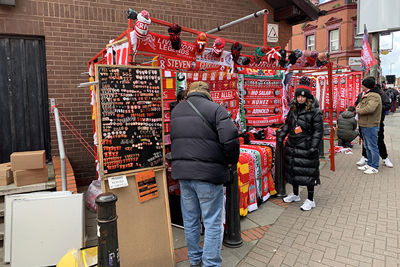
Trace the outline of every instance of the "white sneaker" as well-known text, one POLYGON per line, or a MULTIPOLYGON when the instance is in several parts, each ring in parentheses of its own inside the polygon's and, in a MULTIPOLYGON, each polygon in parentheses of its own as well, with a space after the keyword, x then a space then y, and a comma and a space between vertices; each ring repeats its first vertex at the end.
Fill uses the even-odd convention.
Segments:
POLYGON ((312 201, 308 199, 306 199, 302 206, 300 208, 304 211, 306 211, 311 210, 311 209, 316 207, 315 201, 312 201))
POLYGON ((386 167, 393 168, 393 163, 388 159, 390 158, 385 158, 387 159, 383 159, 383 163, 386 167))
POLYGON ((372 168, 374 167, 369 167, 368 169, 364 171, 364 174, 375 174, 379 172, 378 169, 372 168))
POLYGON ((363 165, 365 166, 357 167, 358 170, 365 171, 369 169, 370 167, 371 169, 371 167, 367 165, 363 165))
POLYGON ((362 156, 360 160, 356 163, 356 165, 361 166, 365 165, 368 160, 368 159, 363 156, 362 156))
POLYGON ((300 196, 293 194, 295 193, 290 193, 287 197, 283 198, 283 201, 287 203, 290 203, 295 201, 296 202, 297 202, 301 200, 300 196))

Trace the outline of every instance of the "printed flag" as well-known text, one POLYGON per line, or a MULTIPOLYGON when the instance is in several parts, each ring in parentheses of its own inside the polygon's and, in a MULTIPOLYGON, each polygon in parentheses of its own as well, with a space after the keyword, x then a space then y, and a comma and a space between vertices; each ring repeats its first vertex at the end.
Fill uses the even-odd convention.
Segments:
POLYGON ((375 59, 370 46, 369 43, 369 38, 367 29, 365 25, 364 26, 364 31, 362 48, 361 55, 361 67, 364 72, 367 72, 370 68, 372 66, 376 64, 378 64, 377 63, 376 59, 375 59))

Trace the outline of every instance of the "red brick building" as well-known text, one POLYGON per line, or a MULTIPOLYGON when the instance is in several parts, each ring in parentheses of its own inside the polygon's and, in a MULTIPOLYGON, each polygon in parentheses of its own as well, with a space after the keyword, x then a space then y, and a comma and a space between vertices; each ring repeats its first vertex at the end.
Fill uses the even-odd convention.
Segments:
MULTIPOLYGON (((1 162, 9 161, 9 154, 14 151, 46 149, 48 157, 58 154, 58 149, 55 125, 50 111, 49 98, 55 98, 60 110, 90 144, 93 144, 89 88, 76 88, 79 83, 88 82, 88 75, 80 75, 87 71, 87 61, 99 52, 107 43, 125 30, 127 26, 126 9, 131 8, 140 11, 144 9, 150 12, 151 16, 169 22, 176 22, 184 26, 202 31, 206 31, 262 9, 269 9, 268 22, 279 24, 279 42, 267 45, 285 47, 291 36, 291 24, 317 18, 318 10, 307 0, 288 0, 276 1, 272 0, 198 1, 170 0, 166 1, 88 0, 75 1, 69 0, 0 0, 0 120, 2 127, 0 131, 1 162)), ((75 172, 79 184, 87 184, 94 176, 94 159, 66 127, 62 125, 66 153, 75 172)), ((263 45, 263 17, 258 17, 224 30, 216 35, 249 43, 263 45)), ((167 28, 152 24, 149 31, 168 35, 167 28)), ((183 39, 194 41, 194 37, 184 33, 183 39)))
POLYGON ((331 56, 331 61, 343 66, 351 65, 352 68, 359 70, 362 42, 362 36, 356 37, 357 13, 357 0, 329 0, 319 6, 319 9, 327 11, 327 14, 318 18, 317 20, 296 25, 292 27, 292 38, 289 46, 289 50, 298 48, 304 50, 316 50, 320 52, 328 51, 331 56))

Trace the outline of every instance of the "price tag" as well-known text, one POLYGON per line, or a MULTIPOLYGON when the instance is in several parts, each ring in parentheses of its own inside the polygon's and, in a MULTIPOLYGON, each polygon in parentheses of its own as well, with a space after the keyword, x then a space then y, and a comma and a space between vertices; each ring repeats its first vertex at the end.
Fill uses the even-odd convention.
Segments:
POLYGON ((112 189, 126 187, 128 186, 128 184, 126 176, 113 176, 115 177, 110 177, 108 178, 109 188, 112 189))

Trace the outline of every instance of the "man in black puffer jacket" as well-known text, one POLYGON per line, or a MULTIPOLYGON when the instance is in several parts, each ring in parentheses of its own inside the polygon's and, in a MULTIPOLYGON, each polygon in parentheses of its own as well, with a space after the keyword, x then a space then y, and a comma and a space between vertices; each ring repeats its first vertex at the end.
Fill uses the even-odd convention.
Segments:
POLYGON ((203 82, 195 82, 190 85, 187 96, 187 100, 180 103, 172 110, 171 123, 171 132, 172 178, 179 181, 181 193, 181 206, 190 263, 194 266, 221 266, 222 260, 220 253, 223 234, 223 184, 229 180, 229 167, 235 168, 239 158, 240 148, 237 129, 224 107, 213 102, 209 90, 208 84, 203 82), (200 220, 202 214, 205 230, 204 247, 200 248, 200 220), (196 108, 201 115, 197 114, 196 108), (193 104, 194 108, 189 103, 193 104))
POLYGON ((355 107, 353 106, 349 106, 346 111, 342 112, 339 117, 338 120, 338 129, 337 133, 339 140, 338 145, 340 146, 349 147, 353 147, 351 143, 358 135, 357 126, 357 122, 355 119, 355 107))

